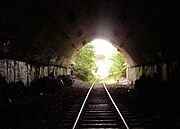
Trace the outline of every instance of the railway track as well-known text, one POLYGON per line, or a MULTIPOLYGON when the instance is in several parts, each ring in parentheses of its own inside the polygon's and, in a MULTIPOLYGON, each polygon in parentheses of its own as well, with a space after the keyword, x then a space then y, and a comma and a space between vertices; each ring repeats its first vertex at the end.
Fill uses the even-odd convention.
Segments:
POLYGON ((82 104, 82 101, 75 104, 73 106, 66 116, 62 123, 60 124, 60 128, 63 129, 144 129, 141 125, 141 124, 135 116, 131 113, 129 111, 121 102, 115 103, 107 89, 105 85, 106 84, 95 84, 95 81, 90 88, 82 104))

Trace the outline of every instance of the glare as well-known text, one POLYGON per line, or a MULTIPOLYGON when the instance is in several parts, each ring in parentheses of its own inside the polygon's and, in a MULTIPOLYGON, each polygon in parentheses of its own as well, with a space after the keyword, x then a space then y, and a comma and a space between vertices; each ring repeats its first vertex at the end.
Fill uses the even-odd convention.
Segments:
POLYGON ((107 77, 112 63, 109 59, 116 50, 116 48, 109 42, 105 40, 100 39, 96 39, 91 42, 91 43, 95 48, 95 55, 102 55, 106 58, 99 60, 96 61, 96 65, 98 66, 98 70, 97 72, 101 78, 103 78, 107 77))

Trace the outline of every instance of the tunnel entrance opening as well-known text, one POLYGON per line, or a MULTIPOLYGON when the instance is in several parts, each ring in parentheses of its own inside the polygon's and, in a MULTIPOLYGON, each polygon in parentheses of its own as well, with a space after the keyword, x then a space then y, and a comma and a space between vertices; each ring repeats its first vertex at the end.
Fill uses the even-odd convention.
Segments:
POLYGON ((75 76, 87 82, 91 82, 98 78, 106 80, 105 84, 106 83, 119 83, 122 81, 124 82, 126 79, 126 73, 127 63, 124 56, 119 52, 117 48, 113 46, 113 44, 105 40, 101 39, 95 39, 85 45, 74 54, 73 61, 72 61, 74 65, 75 71, 75 76))
POLYGON ((112 43, 106 40, 100 39, 96 39, 92 41, 91 44, 93 44, 95 48, 96 62, 95 62, 98 68, 97 73, 98 74, 100 78, 105 80, 105 83, 115 83, 120 82, 120 83, 125 81, 126 79, 126 73, 127 63, 124 56, 123 55, 112 43))
POLYGON ((112 61, 108 59, 112 56, 112 55, 117 49, 109 42, 105 40, 101 39, 96 39, 94 40, 90 43, 94 46, 95 50, 95 54, 96 58, 95 62, 98 68, 97 73, 100 77, 100 78, 104 79, 104 78, 108 77, 110 68, 112 65, 112 61))

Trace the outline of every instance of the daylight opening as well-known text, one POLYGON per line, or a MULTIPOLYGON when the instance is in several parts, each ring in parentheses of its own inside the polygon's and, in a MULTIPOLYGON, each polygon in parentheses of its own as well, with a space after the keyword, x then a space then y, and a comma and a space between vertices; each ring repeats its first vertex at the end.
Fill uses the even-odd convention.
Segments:
POLYGON ((90 43, 94 46, 96 59, 95 62, 98 68, 97 73, 100 77, 104 79, 105 78, 109 75, 109 71, 112 64, 112 61, 109 59, 113 56, 111 55, 117 51, 117 50, 111 43, 105 40, 100 39, 96 39, 94 40, 90 43))
POLYGON ((125 60, 123 55, 109 42, 105 40, 101 39, 96 39, 85 45, 79 50, 77 52, 74 56, 73 59, 74 68, 75 72, 75 76, 83 80, 83 81, 90 82, 95 80, 93 79, 99 78, 104 79, 108 81, 108 83, 114 83, 119 82, 120 79, 126 76, 126 72, 127 64, 125 60))

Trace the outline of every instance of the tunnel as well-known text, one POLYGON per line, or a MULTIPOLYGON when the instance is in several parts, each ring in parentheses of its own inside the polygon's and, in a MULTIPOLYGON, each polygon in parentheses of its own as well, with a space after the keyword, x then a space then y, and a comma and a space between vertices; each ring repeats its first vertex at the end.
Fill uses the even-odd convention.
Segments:
POLYGON ((50 1, 46 0, 42 1, 37 0, 37 1, 30 0, 26 1, 17 0, 13 1, 8 0, 1 2, 0 33, 0 59, 1 75, 6 78, 9 82, 13 81, 23 80, 28 85, 33 79, 47 74, 53 72, 56 74, 67 74, 67 70, 72 58, 73 54, 86 44, 94 39, 98 38, 106 40, 112 43, 125 57, 128 63, 128 72, 127 76, 129 80, 133 82, 140 77, 143 73, 149 76, 153 76, 154 73, 158 73, 164 81, 172 80, 174 78, 179 78, 179 40, 178 36, 179 32, 178 5, 176 0, 168 0, 164 1, 160 0, 155 2, 151 1, 144 1, 140 0, 136 1, 114 0, 82 1, 57 1, 59 0, 50 1))
MULTIPOLYGON (((26 87, 30 87, 34 80, 50 75, 52 72, 55 77, 61 75, 70 76, 69 69, 73 56, 77 52, 85 45, 95 39, 102 39, 110 42, 125 58, 128 65, 126 74, 129 84, 137 84, 141 85, 143 75, 152 79, 158 79, 162 80, 163 84, 168 83, 164 90, 162 90, 164 86, 160 87, 162 95, 159 96, 159 90, 155 90, 152 85, 157 86, 159 84, 150 83, 146 80, 143 86, 150 85, 148 91, 137 94, 141 91, 131 93, 129 89, 127 91, 130 97, 124 96, 136 104, 129 106, 134 107, 140 103, 139 98, 155 103, 162 99, 164 105, 159 106, 161 111, 161 106, 164 106, 162 113, 166 122, 160 120, 160 114, 153 120, 159 119, 160 126, 164 123, 168 124, 168 120, 172 121, 180 127, 177 113, 179 110, 176 102, 171 102, 171 100, 178 100, 179 94, 178 84, 180 77, 180 53, 179 32, 180 28, 179 13, 179 5, 177 0, 159 0, 155 1, 149 0, 138 0, 134 1, 130 0, 6 0, 0 2, 0 79, 4 78, 9 84, 18 82, 23 83, 26 87), (167 111, 169 113, 175 109, 175 118, 166 120, 166 117, 163 113, 167 111), (152 97, 155 93, 158 97, 156 98, 152 97), (165 104, 170 105, 166 110, 165 104)), ((43 106, 41 99, 38 103, 26 106, 14 106, 10 105, 8 109, 1 112, 2 113, 6 112, 8 114, 11 110, 10 118, 13 113, 25 112, 27 118, 31 118, 29 114, 31 113, 34 108, 28 108, 35 105, 43 106), (24 110, 31 111, 30 113, 24 110)), ((61 93, 66 97, 73 98, 73 89, 70 93, 66 92, 61 93)), ((40 94, 40 96, 45 98, 45 101, 52 100, 56 104, 53 97, 49 99, 40 94)), ((2 121, 0 118, 0 127, 3 120, 7 115, 3 114, 2 121)), ((35 111, 43 111, 46 107, 39 110, 36 106, 35 111)), ((25 118, 19 118, 21 124, 25 118)), ((41 118, 37 118, 36 125, 41 118)), ((36 97, 32 96, 30 97, 36 100, 36 97)), ((3 109, 3 105, 0 105, 0 109, 3 109)), ((0 86, 0 96, 2 94, 0 86)), ((50 123, 55 124, 50 119, 50 123)), ((24 125, 26 128, 31 126, 24 125)), ((77 90, 81 92, 82 88, 77 90)), ((39 122, 42 124, 45 120, 39 122)), ((14 124, 10 120, 9 123, 14 124)), ((8 100, 9 104, 12 101, 8 100)), ((152 113, 154 112, 152 107, 152 113)))

